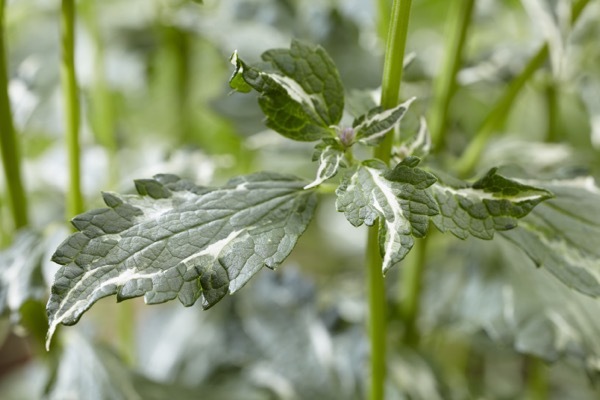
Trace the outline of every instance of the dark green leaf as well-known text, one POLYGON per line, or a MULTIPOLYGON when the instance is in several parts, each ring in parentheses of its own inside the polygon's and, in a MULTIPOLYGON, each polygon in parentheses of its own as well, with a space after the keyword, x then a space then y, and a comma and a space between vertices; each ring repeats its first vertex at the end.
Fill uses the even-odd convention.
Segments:
POLYGON ((170 175, 159 175, 152 181, 138 181, 136 186, 143 193, 150 193, 158 196, 104 194, 105 203, 110 207, 90 211, 75 218, 72 223, 80 231, 66 239, 53 256, 54 261, 65 266, 57 272, 47 308, 50 322, 48 342, 57 324, 73 325, 100 298, 116 294, 119 301, 143 295, 147 304, 161 303, 177 298, 186 306, 191 306, 200 297, 204 308, 212 306, 228 293, 237 291, 264 266, 275 268, 286 258, 311 219, 317 198, 313 191, 303 189, 305 183, 294 177, 267 173, 260 173, 233 179, 224 187, 213 189, 199 187, 170 175))
POLYGON ((499 175, 494 167, 484 177, 472 185, 456 180, 448 179, 449 186, 439 182, 431 188, 435 198, 439 205, 440 214, 434 217, 433 221, 437 228, 444 232, 449 231, 459 238, 464 239, 471 235, 481 239, 492 239, 495 231, 505 231, 515 228, 519 219, 524 217, 539 203, 552 197, 551 193, 544 189, 526 185, 499 175))
POLYGON ((234 52, 231 61, 236 68, 229 82, 232 88, 241 92, 249 92, 251 88, 260 93, 259 104, 267 118, 267 126, 290 139, 305 141, 312 141, 332 136, 331 126, 337 125, 341 119, 344 107, 344 93, 338 71, 332 61, 323 48, 294 40, 290 49, 275 49, 263 53, 262 58, 272 71, 247 65, 234 52))
POLYGON ((380 240, 384 272, 402 260, 414 245, 413 236, 422 237, 426 234, 430 217, 439 213, 434 199, 426 189, 435 183, 436 177, 416 167, 420 160, 415 157, 409 157, 396 166, 393 170, 389 170, 381 161, 373 160, 362 163, 353 173, 345 177, 337 191, 336 207, 338 211, 343 212, 350 223, 355 226, 365 225, 372 226, 380 217, 380 240))

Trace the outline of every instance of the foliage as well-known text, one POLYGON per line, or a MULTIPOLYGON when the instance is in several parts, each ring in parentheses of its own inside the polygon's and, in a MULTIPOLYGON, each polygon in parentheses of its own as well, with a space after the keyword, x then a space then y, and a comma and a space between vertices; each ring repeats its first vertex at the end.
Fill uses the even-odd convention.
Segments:
POLYGON ((61 42, 44 31, 55 23, 58 11, 34 0, 4 4, 10 108, 0 105, 3 115, 13 115, 17 144, 4 172, 21 163, 23 175, 7 173, 0 185, 0 330, 0 339, 27 331, 36 345, 55 336, 48 357, 36 349, 23 374, 0 380, 0 397, 9 399, 82 397, 92 392, 98 398, 229 398, 234 399, 363 398, 373 380, 380 379, 388 399, 505 398, 595 398, 600 346, 595 318, 600 290, 600 190, 598 186, 598 112, 592 90, 598 83, 597 9, 584 0, 569 2, 534 1, 498 3, 393 1, 411 9, 407 45, 410 56, 388 49, 404 66, 400 101, 381 107, 379 84, 382 64, 381 37, 389 5, 365 2, 265 1, 81 1, 73 17, 78 18, 76 63, 65 68, 78 77, 81 105, 81 149, 69 157, 81 160, 81 190, 66 181, 76 166, 67 167, 60 108, 54 96, 60 89, 57 56, 61 42), (387 346, 386 376, 371 373, 376 350, 365 334, 373 309, 366 306, 363 254, 374 249, 364 245, 364 225, 376 233, 377 275, 385 274, 386 293, 381 290, 386 331, 378 333, 387 346), (65 195, 79 192, 89 211, 71 217, 75 233, 53 232, 49 227, 63 220, 65 195), (144 309, 136 296, 153 305, 177 299, 187 307, 199 302, 206 311, 166 304, 144 309), (26 188, 27 204, 15 209, 19 185, 26 188), (40 313, 49 293, 47 322, 40 313), (119 306, 98 300, 115 295, 119 306), (432 122, 433 138, 429 136, 426 120, 432 122))

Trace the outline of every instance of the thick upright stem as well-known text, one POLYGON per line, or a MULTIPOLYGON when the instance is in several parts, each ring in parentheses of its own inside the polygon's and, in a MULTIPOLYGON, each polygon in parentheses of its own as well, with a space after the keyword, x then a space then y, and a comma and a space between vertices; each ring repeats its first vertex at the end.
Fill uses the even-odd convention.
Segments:
POLYGON ((83 212, 83 199, 81 191, 79 129, 80 115, 80 109, 75 66, 75 0, 62 0, 61 17, 62 58, 61 69, 61 78, 64 100, 65 124, 67 148, 69 163, 69 173, 70 181, 66 207, 67 219, 83 212))
POLYGON ((461 62, 468 29, 470 25, 472 12, 474 7, 475 0, 457 0, 450 3, 450 10, 447 20, 446 51, 444 60, 438 77, 436 80, 432 107, 430 117, 430 123, 432 140, 434 149, 438 151, 445 145, 445 139, 447 116, 450 103, 456 88, 456 77, 461 62))
MULTIPOLYGON (((369 394, 369 400, 383 400, 386 371, 386 312, 385 289, 379 243, 378 226, 376 225, 369 229, 367 247, 367 261, 369 288, 369 331, 371 347, 371 380, 369 394)), ((382 83, 382 90, 381 105, 385 108, 395 107, 399 102, 399 95, 410 10, 412 0, 394 0, 392 10, 387 42, 382 83)), ((393 140, 393 133, 388 133, 382 142, 374 151, 374 157, 388 163, 390 159, 393 140)))
POLYGON ((8 91, 8 79, 5 42, 5 0, 0 0, 0 147, 4 171, 8 194, 8 201, 11 211, 15 228, 20 228, 28 224, 27 206, 26 197, 22 181, 20 163, 21 162, 19 148, 13 121, 8 91))

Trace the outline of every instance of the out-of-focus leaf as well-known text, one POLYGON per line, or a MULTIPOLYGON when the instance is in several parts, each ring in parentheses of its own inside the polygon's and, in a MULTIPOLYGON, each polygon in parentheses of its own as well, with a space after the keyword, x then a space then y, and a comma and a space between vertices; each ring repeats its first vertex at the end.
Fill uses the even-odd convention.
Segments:
POLYGON ((231 60, 236 69, 230 80, 231 88, 241 92, 249 92, 251 88, 260 93, 259 104, 267 118, 266 126, 291 139, 305 141, 312 141, 332 136, 331 126, 337 125, 341 119, 344 108, 344 91, 337 69, 323 48, 294 40, 290 49, 279 49, 269 50, 261 55, 266 64, 264 68, 249 66, 234 53, 231 60))
MULTIPOLYGON (((428 291, 424 301, 425 319, 429 324, 439 326, 449 325, 462 327, 461 332, 483 329, 495 342, 512 344, 519 352, 535 355, 550 361, 555 361, 563 357, 578 359, 590 370, 598 371, 600 367, 600 321, 596 316, 600 311, 600 304, 597 300, 576 292, 557 281, 546 269, 536 269, 529 258, 510 243, 499 238, 493 241, 479 242, 468 241, 453 247, 451 252, 443 255, 444 265, 431 270, 427 280, 428 291), (469 254, 469 261, 465 263, 465 254, 469 254)), ((545 204, 538 208, 549 206, 545 204)))
POLYGON ((393 148, 393 158, 399 162, 409 156, 414 156, 422 159, 428 156, 432 145, 431 137, 427 125, 425 118, 421 117, 420 119, 419 128, 417 132, 414 136, 403 142, 400 145, 393 148))
POLYGON ((589 296, 600 297, 600 190, 590 176, 570 180, 542 181, 525 181, 526 183, 542 187, 554 193, 555 197, 538 207, 526 218, 521 221, 518 229, 501 234, 524 251, 538 266, 546 269, 567 286, 589 296))
POLYGON ((364 358, 367 350, 366 338, 361 324, 353 324, 343 328, 330 329, 317 310, 314 286, 293 269, 287 269, 275 274, 263 274, 253 281, 246 290, 227 300, 229 308, 219 307, 209 313, 191 314, 191 310, 179 309, 165 314, 143 330, 145 338, 153 337, 143 345, 150 350, 141 355, 143 368, 154 379, 182 382, 187 385, 196 384, 201 388, 209 388, 208 398, 220 399, 212 393, 221 393, 222 398, 244 399, 244 396, 236 397, 240 390, 245 390, 250 400, 261 390, 271 395, 262 398, 301 399, 308 398, 329 399, 359 399, 363 391, 364 358), (205 334, 197 335, 198 330, 202 330, 205 334), (163 340, 165 336, 171 337, 168 341, 163 340))
POLYGON ((450 232, 459 238, 464 239, 471 235, 481 239, 493 239, 495 231, 506 231, 516 227, 519 219, 527 215, 536 205, 552 196, 551 192, 537 187, 526 185, 499 175, 496 168, 492 168, 484 177, 471 185, 455 179, 449 179, 447 185, 439 182, 432 187, 432 192, 439 206, 440 213, 434 217, 433 221, 437 228, 443 232, 450 232))
POLYGON ((0 315, 10 314, 13 323, 17 323, 21 320, 20 309, 28 300, 41 300, 45 297, 47 288, 42 272, 43 258, 46 254, 45 240, 41 234, 32 230, 22 230, 17 235, 12 245, 0 253, 0 315))
POLYGON ((337 196, 336 207, 338 211, 343 212, 350 223, 357 227, 363 224, 371 226, 380 218, 379 239, 383 261, 382 269, 384 273, 403 259, 413 246, 414 242, 413 236, 424 237, 427 231, 430 217, 439 212, 436 202, 427 189, 436 182, 436 178, 431 174, 416 167, 420 161, 417 157, 408 157, 391 170, 380 160, 372 160, 364 162, 351 174, 345 177, 340 186, 336 191, 337 196))
POLYGON ((143 295, 147 304, 157 304, 177 298, 186 306, 191 306, 201 296, 204 309, 212 306, 228 293, 237 291, 264 266, 275 268, 286 258, 311 219, 316 201, 315 191, 302 189, 305 183, 294 177, 270 173, 259 173, 232 179, 224 187, 212 189, 198 186, 172 175, 161 175, 153 179, 135 181, 139 195, 124 196, 108 193, 103 194, 108 208, 93 210, 74 218, 73 224, 80 231, 64 241, 53 256, 54 261, 65 266, 57 272, 47 308, 49 318, 48 345, 57 324, 73 325, 98 299, 115 294, 119 301, 143 295))

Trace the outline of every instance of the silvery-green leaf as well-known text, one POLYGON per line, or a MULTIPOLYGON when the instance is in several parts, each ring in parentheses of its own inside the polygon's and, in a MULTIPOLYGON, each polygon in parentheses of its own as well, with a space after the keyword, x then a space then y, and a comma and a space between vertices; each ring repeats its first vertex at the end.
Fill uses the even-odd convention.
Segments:
POLYGON ((40 233, 32 230, 22 230, 16 236, 12 245, 0 253, 0 314, 10 314, 13 323, 20 321, 20 308, 27 300, 42 300, 45 296, 47 288, 42 272, 42 263, 46 252, 45 239, 40 233))
POLYGON ((341 119, 344 107, 344 93, 339 74, 332 60, 322 47, 295 40, 293 40, 290 49, 274 49, 263 53, 262 58, 267 64, 266 68, 252 67, 241 60, 235 52, 230 61, 236 68, 230 82, 232 88, 241 92, 249 92, 251 88, 260 93, 259 104, 267 118, 266 126, 291 139, 305 141, 312 141, 332 136, 331 126, 337 125, 341 119))
POLYGON ((356 119, 352 125, 356 133, 356 141, 367 145, 374 146, 378 144, 385 135, 388 132, 398 123, 405 113, 410 105, 416 98, 412 98, 407 101, 391 109, 385 110, 379 106, 372 109, 365 114, 356 119))
POLYGON ((591 177, 570 180, 542 181, 525 181, 526 183, 542 187, 554 193, 555 197, 534 209, 532 213, 520 222, 518 229, 501 234, 519 247, 539 266, 545 268, 566 285, 586 295, 596 297, 600 296, 600 190, 591 177))
POLYGON ((115 294, 119 300, 143 296, 147 304, 157 304, 177 298, 186 306, 191 306, 200 297, 204 308, 212 306, 228 293, 237 291, 264 266, 275 268, 286 258, 311 219, 316 201, 315 191, 302 189, 306 183, 294 177, 270 173, 259 173, 233 179, 221 188, 200 187, 171 175, 160 175, 152 179, 136 181, 136 185, 139 195, 119 195, 105 192, 104 200, 108 207, 87 212, 75 218, 72 223, 79 231, 64 241, 53 256, 54 261, 64 266, 57 272, 47 307, 50 325, 48 343, 57 324, 73 325, 98 299, 115 294))
POLYGON ((493 168, 481 179, 471 185, 455 179, 446 179, 447 184, 439 182, 432 186, 432 192, 439 206, 440 213, 434 217, 433 221, 437 228, 443 232, 450 232, 461 239, 465 239, 470 235, 482 239, 492 239, 495 231, 505 231, 515 228, 519 219, 524 217, 539 203, 552 197, 551 193, 544 189, 523 184, 497 174, 497 170, 493 168))
POLYGON ((435 201, 427 189, 436 182, 436 177, 417 167, 419 159, 415 157, 408 157, 391 171, 379 160, 366 161, 359 165, 353 173, 346 176, 336 192, 337 196, 336 206, 338 211, 343 212, 350 223, 355 226, 365 225, 372 226, 378 218, 380 222, 380 242, 383 259, 383 271, 385 272, 404 258, 414 244, 413 236, 422 237, 426 234, 430 217, 439 213, 435 201))
POLYGON ((340 144, 334 141, 329 142, 322 142, 317 145, 315 153, 313 157, 313 161, 318 161, 318 167, 315 180, 304 188, 307 189, 317 186, 336 175, 340 167, 345 166, 344 159, 345 155, 344 150, 340 144))
POLYGON ((399 146, 395 146, 393 149, 393 155, 395 160, 400 161, 409 156, 415 156, 422 159, 429 155, 432 145, 430 133, 424 116, 420 118, 419 128, 416 134, 404 142, 399 146))

